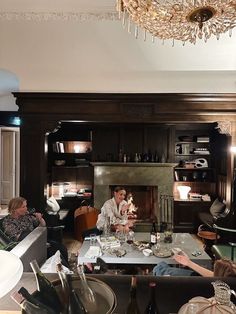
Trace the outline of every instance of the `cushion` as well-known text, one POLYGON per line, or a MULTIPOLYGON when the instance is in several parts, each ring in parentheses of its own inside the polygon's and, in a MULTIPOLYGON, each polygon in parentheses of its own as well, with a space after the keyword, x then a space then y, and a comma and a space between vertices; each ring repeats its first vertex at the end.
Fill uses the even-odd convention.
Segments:
POLYGON ((51 197, 47 199, 47 212, 50 214, 57 214, 57 213, 60 209, 60 207, 58 203, 54 197, 52 195, 51 197))
POLYGON ((226 207, 226 205, 224 203, 220 202, 218 198, 217 197, 213 203, 210 208, 210 212, 212 216, 216 217, 223 213, 226 207))

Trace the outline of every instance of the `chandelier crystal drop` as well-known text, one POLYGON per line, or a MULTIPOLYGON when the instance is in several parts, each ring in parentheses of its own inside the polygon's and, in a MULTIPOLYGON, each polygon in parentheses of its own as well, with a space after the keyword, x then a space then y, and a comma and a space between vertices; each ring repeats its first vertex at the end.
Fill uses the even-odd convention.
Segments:
POLYGON ((154 37, 164 40, 178 40, 184 42, 188 41, 195 44, 198 38, 207 41, 213 34, 218 39, 222 33, 229 32, 230 36, 233 29, 236 25, 236 0, 117 0, 117 9, 119 13, 119 17, 123 20, 123 24, 126 25, 126 20, 130 20, 138 26, 148 32, 154 37))

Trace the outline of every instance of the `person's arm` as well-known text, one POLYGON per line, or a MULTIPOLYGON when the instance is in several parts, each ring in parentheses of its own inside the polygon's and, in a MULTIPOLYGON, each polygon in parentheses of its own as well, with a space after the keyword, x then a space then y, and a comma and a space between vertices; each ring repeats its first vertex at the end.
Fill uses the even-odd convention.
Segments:
POLYGON ((37 219, 39 222, 39 226, 43 226, 42 227, 46 226, 46 223, 44 219, 43 218, 41 213, 36 213, 38 212, 34 213, 34 215, 37 219))
POLYGON ((206 277, 213 277, 213 271, 207 269, 191 261, 187 255, 185 255, 175 254, 173 257, 178 263, 184 266, 186 266, 190 268, 201 275, 201 276, 206 277))

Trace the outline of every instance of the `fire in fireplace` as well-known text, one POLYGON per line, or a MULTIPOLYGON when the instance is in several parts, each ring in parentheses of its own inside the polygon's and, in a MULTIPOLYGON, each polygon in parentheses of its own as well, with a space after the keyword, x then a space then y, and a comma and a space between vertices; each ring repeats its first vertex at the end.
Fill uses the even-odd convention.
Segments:
MULTIPOLYGON (((156 213, 158 212, 157 207, 158 209, 158 187, 156 186, 151 186, 129 185, 121 185, 125 188, 127 197, 131 194, 133 199, 133 203, 137 210, 136 212, 138 221, 139 220, 146 221, 153 221, 153 220, 157 221, 156 213)), ((112 198, 114 189, 116 186, 114 185, 110 185, 109 188, 110 188, 111 196, 112 198)))

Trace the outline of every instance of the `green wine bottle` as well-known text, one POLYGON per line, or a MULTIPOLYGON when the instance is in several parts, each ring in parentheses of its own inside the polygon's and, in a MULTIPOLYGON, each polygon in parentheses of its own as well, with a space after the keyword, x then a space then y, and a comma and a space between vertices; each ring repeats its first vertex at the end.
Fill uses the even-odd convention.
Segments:
POLYGON ((71 314, 85 314, 87 313, 82 302, 81 301, 78 295, 74 289, 72 285, 72 280, 71 275, 67 274, 64 273, 61 264, 57 264, 57 270, 59 277, 61 281, 64 306, 64 312, 62 313, 71 314))
POLYGON ((128 305, 126 310, 126 314, 140 314, 141 312, 138 306, 136 295, 137 283, 137 278, 134 276, 132 276, 131 283, 130 293, 130 297, 128 305))
POLYGON ((20 307, 26 312, 24 313, 31 314, 49 314, 49 313, 46 309, 36 305, 25 299, 21 294, 16 291, 11 295, 11 297, 16 303, 20 305, 20 307))
POLYGON ((40 269, 36 260, 30 261, 30 265, 35 275, 37 286, 38 291, 40 291, 40 296, 44 303, 48 306, 52 308, 58 313, 62 312, 63 307, 59 297, 55 288, 53 285, 45 276, 40 270, 40 269))
POLYGON ((146 314, 159 314, 158 308, 157 307, 155 295, 156 284, 155 282, 151 282, 149 283, 150 293, 150 299, 146 308, 145 313, 146 314))
POLYGON ((23 287, 21 287, 18 291, 18 292, 24 299, 33 304, 41 309, 43 313, 52 314, 57 314, 53 309, 49 307, 45 304, 44 304, 28 292, 28 290, 23 287))

